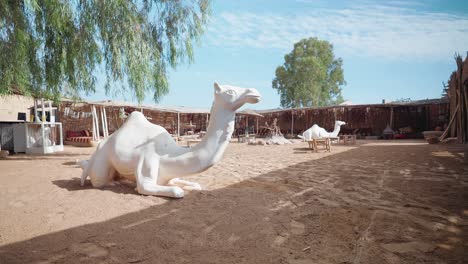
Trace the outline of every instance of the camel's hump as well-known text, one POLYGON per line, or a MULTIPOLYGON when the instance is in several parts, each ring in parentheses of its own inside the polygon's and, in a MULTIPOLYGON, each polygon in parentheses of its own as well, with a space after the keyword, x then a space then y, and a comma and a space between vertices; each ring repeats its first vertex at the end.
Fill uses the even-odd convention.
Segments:
POLYGON ((150 122, 146 119, 146 118, 141 112, 137 111, 133 111, 128 117, 125 123, 126 125, 135 124, 146 124, 150 122))
POLYGON ((130 114, 125 122, 113 135, 113 139, 121 143, 118 144, 124 144, 120 141, 126 141, 129 137, 132 138, 132 144, 137 143, 139 144, 149 139, 149 138, 153 138, 162 134, 168 134, 163 137, 171 138, 166 129, 160 125, 154 124, 148 121, 144 115, 141 112, 135 111, 130 114))
POLYGON ((142 119, 146 120, 145 116, 140 112, 138 111, 134 111, 129 115, 128 119, 129 121, 131 120, 138 119, 142 119))
POLYGON ((120 128, 118 131, 120 133, 127 133, 130 131, 137 130, 139 134, 140 133, 143 133, 145 129, 154 129, 161 130, 162 127, 159 126, 148 121, 144 115, 140 112, 136 111, 133 111, 128 117, 125 122, 120 128))

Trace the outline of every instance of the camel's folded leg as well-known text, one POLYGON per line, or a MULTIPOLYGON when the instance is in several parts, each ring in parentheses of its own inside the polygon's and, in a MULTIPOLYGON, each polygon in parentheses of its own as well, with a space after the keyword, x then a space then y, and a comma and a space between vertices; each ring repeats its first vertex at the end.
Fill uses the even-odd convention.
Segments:
POLYGON ((115 181, 115 177, 116 171, 112 166, 110 168, 109 166, 108 173, 108 180, 106 185, 109 186, 114 186, 119 185, 121 184, 117 181, 115 181))
POLYGON ((167 186, 157 185, 157 180, 159 168, 159 157, 153 153, 154 154, 144 155, 139 162, 136 172, 137 191, 141 194, 148 195, 162 196, 174 198, 180 198, 184 197, 184 191, 180 187, 176 186, 167 186))
POLYGON ((172 186, 179 186, 183 188, 185 190, 202 190, 201 186, 198 183, 180 179, 181 178, 174 178, 169 181, 168 184, 172 186))

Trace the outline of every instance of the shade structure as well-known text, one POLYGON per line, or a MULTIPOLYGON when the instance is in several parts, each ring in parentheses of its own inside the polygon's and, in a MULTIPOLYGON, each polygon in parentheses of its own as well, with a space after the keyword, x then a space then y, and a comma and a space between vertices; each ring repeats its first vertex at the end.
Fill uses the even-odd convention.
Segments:
POLYGON ((254 110, 248 109, 246 109, 238 112, 237 113, 237 114, 246 115, 256 116, 258 117, 262 117, 264 116, 258 113, 254 110))

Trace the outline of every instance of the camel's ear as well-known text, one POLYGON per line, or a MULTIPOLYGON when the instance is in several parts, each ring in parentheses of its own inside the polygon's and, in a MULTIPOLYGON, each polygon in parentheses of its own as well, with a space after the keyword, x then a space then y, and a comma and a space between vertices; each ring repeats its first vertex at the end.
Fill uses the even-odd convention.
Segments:
POLYGON ((221 88, 217 82, 215 82, 214 85, 214 89, 216 94, 219 94, 221 92, 221 88))

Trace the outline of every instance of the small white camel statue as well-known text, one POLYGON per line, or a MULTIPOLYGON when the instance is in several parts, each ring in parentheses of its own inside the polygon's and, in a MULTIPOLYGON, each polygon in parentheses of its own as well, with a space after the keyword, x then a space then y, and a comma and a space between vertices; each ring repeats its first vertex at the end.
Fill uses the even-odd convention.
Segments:
POLYGON ((89 175, 93 187, 100 187, 113 184, 114 177, 117 173, 122 177, 136 180, 136 189, 140 194, 182 198, 185 190, 201 190, 200 184, 179 179, 179 177, 191 175, 205 171, 220 160, 231 138, 234 128, 235 114, 236 110, 246 103, 254 104, 260 102, 261 96, 256 89, 248 89, 214 83, 215 97, 211 110, 210 120, 206 134, 200 143, 191 148, 180 147, 163 127, 150 123, 140 112, 133 112, 119 129, 100 143, 89 161, 79 162, 83 170, 81 178, 81 186, 89 175))
POLYGON ((304 131, 302 135, 298 135, 298 137, 303 139, 304 141, 307 140, 315 139, 320 138, 324 138, 337 137, 339 133, 340 129, 341 126, 346 124, 345 122, 341 121, 335 121, 335 125, 334 130, 333 132, 327 132, 324 128, 320 127, 316 124, 315 124, 311 127, 305 131, 304 131))

